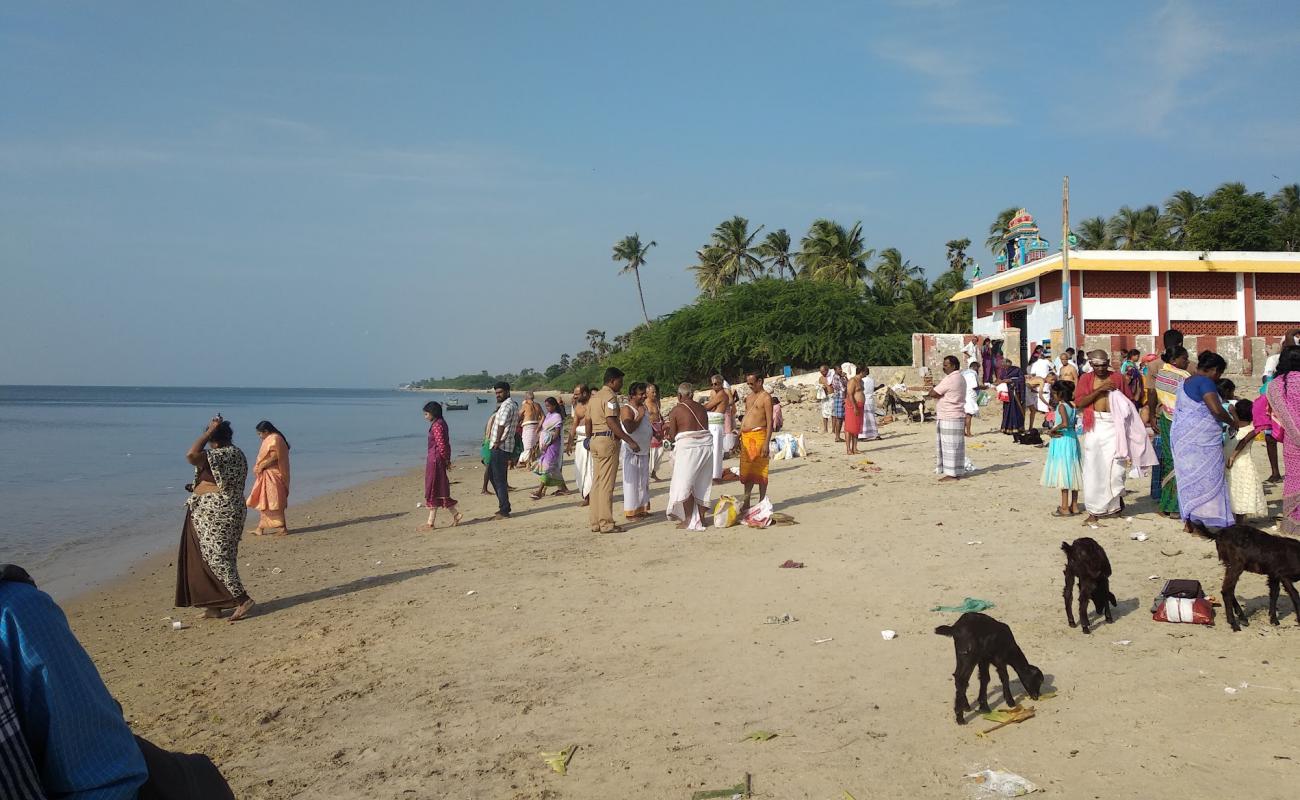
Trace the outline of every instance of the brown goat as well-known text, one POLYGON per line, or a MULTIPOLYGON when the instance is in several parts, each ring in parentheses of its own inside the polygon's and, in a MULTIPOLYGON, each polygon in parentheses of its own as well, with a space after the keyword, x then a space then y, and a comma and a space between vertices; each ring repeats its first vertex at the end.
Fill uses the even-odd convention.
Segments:
POLYGON ((998 672, 1007 706, 1015 707, 1014 699, 1010 689, 1007 666, 1014 668, 1030 698, 1038 699, 1044 679, 1042 671, 1028 662, 1007 625, 981 613, 964 613, 953 626, 942 625, 935 628, 935 634, 953 637, 956 655, 956 667, 953 674, 956 692, 954 710, 957 724, 965 724, 963 713, 970 710, 966 692, 972 671, 978 664, 980 681, 978 701, 980 711, 986 713, 991 710, 987 701, 987 688, 990 681, 989 666, 994 665, 998 672))
POLYGON ((1222 589, 1224 610, 1233 631, 1239 631, 1239 625, 1250 625, 1235 595, 1236 583, 1243 572, 1250 572, 1266 576, 1269 589, 1269 620, 1272 625, 1280 624, 1277 611, 1279 588, 1285 586, 1300 624, 1300 600, 1294 582, 1300 579, 1300 541, 1286 537, 1272 535, 1248 525, 1238 524, 1212 531, 1198 521, 1191 521, 1192 533, 1215 542, 1219 558, 1225 569, 1222 589))
POLYGON ((1064 574, 1063 596, 1067 621, 1070 627, 1077 627, 1072 610, 1073 588, 1076 579, 1079 586, 1079 620, 1084 634, 1090 634, 1090 629, 1087 608, 1089 601, 1093 603, 1098 614, 1102 614, 1108 623, 1114 622, 1110 608, 1117 604, 1114 595, 1110 592, 1109 581, 1112 571, 1106 553, 1100 544, 1090 537, 1081 537, 1070 543, 1062 542, 1061 547, 1067 558, 1064 574))

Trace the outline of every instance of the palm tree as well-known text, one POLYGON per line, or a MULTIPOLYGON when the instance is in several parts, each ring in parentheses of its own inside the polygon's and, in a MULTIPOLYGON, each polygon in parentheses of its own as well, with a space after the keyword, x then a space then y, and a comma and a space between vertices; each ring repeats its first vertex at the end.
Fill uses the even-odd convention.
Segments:
POLYGON ((899 297, 908 282, 920 277, 923 273, 922 268, 913 265, 908 261, 904 260, 899 249, 890 247, 880 253, 880 261, 872 272, 872 289, 877 301, 885 305, 892 305, 899 297))
POLYGON ((791 239, 786 229, 780 229, 769 233, 761 244, 754 248, 754 253, 764 260, 770 269, 775 271, 777 278, 783 278, 787 269, 792 279, 796 276, 793 264, 793 256, 790 251, 791 239))
POLYGON ((956 240, 947 241, 945 259, 949 266, 950 271, 963 275, 968 267, 973 263, 973 259, 966 255, 966 250, 971 246, 971 240, 967 238, 956 240))
POLYGON ((1277 222, 1281 236, 1283 249, 1287 251, 1295 251, 1300 244, 1300 183, 1284 186, 1273 196, 1272 202, 1277 210, 1277 222))
POLYGON ((1110 235, 1115 239, 1118 249, 1129 250, 1137 250, 1150 249, 1156 242, 1160 233, 1160 217, 1159 210, 1154 204, 1135 210, 1125 204, 1109 222, 1110 235))
POLYGON ((638 234, 634 233, 614 245, 613 249, 612 260, 627 262, 618 274, 623 274, 631 271, 635 277, 641 306, 646 323, 650 322, 646 311, 640 278, 639 270, 646 262, 646 256, 650 248, 656 246, 655 240, 643 245, 638 234))
POLYGON ((794 256, 801 275, 817 280, 826 280, 852 287, 860 286, 868 274, 867 263, 874 255, 874 250, 866 248, 861 229, 861 222, 856 222, 850 230, 832 220, 820 219, 815 221, 801 241, 801 251, 794 256))
POLYGON ((1002 210, 997 216, 994 222, 990 224, 988 231, 989 235, 985 243, 995 257, 1003 252, 1002 245, 1009 224, 1019 210, 1015 207, 1010 207, 1002 210))
POLYGON ((697 285, 703 293, 711 297, 715 296, 723 289, 736 283, 736 275, 726 273, 721 264, 722 254, 717 248, 711 245, 707 245, 696 251, 696 264, 689 268, 696 273, 697 285))
POLYGON ((728 274, 736 276, 737 283, 741 278, 753 278, 758 277, 763 273, 764 265, 754 253, 754 240, 763 229, 761 225, 751 233, 748 229, 748 220, 739 215, 718 225, 711 237, 711 244, 719 250, 721 268, 728 274))
POLYGON ((1187 224, 1204 209, 1202 198, 1189 190, 1178 190, 1165 203, 1164 225, 1170 236, 1173 246, 1178 249, 1182 249, 1186 238, 1187 224))
POLYGON ((1085 219, 1080 223, 1078 235, 1080 249, 1089 250, 1106 250, 1115 249, 1115 244, 1106 220, 1099 216, 1085 219))
POLYGON ((595 329, 589 329, 586 333, 587 342, 591 350, 599 357, 603 356, 608 347, 606 341, 606 332, 595 329))

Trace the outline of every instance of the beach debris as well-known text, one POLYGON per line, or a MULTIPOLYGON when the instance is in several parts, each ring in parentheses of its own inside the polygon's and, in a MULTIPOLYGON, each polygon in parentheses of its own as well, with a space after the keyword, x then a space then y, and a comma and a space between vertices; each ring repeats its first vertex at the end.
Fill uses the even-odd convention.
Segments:
POLYGON ((787 560, 779 566, 779 568, 792 569, 800 569, 805 567, 804 563, 791 560, 787 560))
POLYGON ((1234 695, 1239 691, 1237 687, 1225 687, 1224 690, 1225 694, 1234 695))
POLYGON ((769 616, 764 619, 764 624, 785 624, 797 622, 798 618, 789 614, 785 614, 780 616, 769 616))
POLYGON ((828 638, 815 639, 812 644, 821 644, 831 642, 833 641, 833 637, 826 637, 828 638))
POLYGON ((960 605, 954 606, 946 606, 940 605, 929 609, 933 612, 967 613, 978 612, 982 612, 989 609, 995 608, 995 604, 989 601, 977 598, 970 597, 966 597, 960 605))
POLYGON ((793 516, 787 513, 779 512, 773 512, 771 516, 772 524, 777 525, 793 525, 798 524, 793 516))
POLYGON ((271 570, 272 574, 278 575, 283 573, 283 569, 279 567, 275 567, 271 570))
POLYGON ((897 631, 886 629, 881 631, 882 639, 887 641, 895 639, 897 636, 897 631))
POLYGON ((576 744, 557 752, 544 752, 538 753, 552 770, 561 775, 565 775, 569 764, 578 747, 576 744))
POLYGON ((694 792, 690 800, 714 800, 718 798, 747 798, 752 796, 752 782, 751 775, 746 773, 743 781, 732 787, 715 790, 702 790, 694 792))
POLYGON ((1153 574, 1154 575, 1149 575, 1147 579, 1150 580, 1158 580, 1162 576, 1153 574))
POLYGON ((980 715, 983 719, 997 723, 992 727, 976 733, 977 738, 984 738, 993 732, 1007 726, 1025 721, 1035 716, 1035 708, 1031 706, 1017 706, 1010 709, 999 709, 980 715))
POLYGON ((966 775, 965 777, 973 779, 981 793, 987 796, 1016 797, 1022 796, 1039 791, 1039 787, 1035 784, 1021 776, 1011 772, 986 769, 979 772, 966 775))
POLYGON ((971 541, 967 541, 966 544, 968 546, 982 545, 983 544, 982 540, 973 540, 971 541))
POLYGON ((1090 524, 1088 528, 1095 530, 1099 529, 1100 526, 1094 524, 1090 524))
POLYGON ((1127 646, 1132 644, 1132 640, 1124 639, 1125 640, 1120 640, 1112 642, 1112 644, 1120 646, 1127 646))
POLYGON ((420 509, 424 507, 424 503, 422 502, 418 502, 415 507, 416 509, 420 509))
POLYGON ((1181 555, 1183 551, 1181 549, 1170 552, 1164 551, 1162 548, 1161 554, 1168 557, 1172 557, 1176 556, 1181 555))
POLYGON ((1134 532, 1130 534, 1130 539, 1135 541, 1142 542, 1147 541, 1149 537, 1146 533, 1142 532, 1134 532))
POLYGON ((779 736, 776 732, 761 730, 757 730, 747 734, 739 741, 752 741, 761 742, 768 741, 779 736))
POLYGON ((383 562, 382 560, 378 560, 375 562, 375 566, 380 566, 384 563, 383 562))
POLYGON ((171 628, 174 630, 182 630, 186 629, 190 627, 189 625, 179 620, 171 621, 171 628))
POLYGON ((765 497, 756 505, 747 510, 743 516, 742 521, 746 526, 756 528, 766 528, 773 524, 772 520, 773 508, 770 498, 765 497))
POLYGON ((843 794, 842 800, 857 800, 850 792, 846 790, 842 790, 842 796, 843 794))
POLYGON ((477 594, 477 590, 468 590, 466 593, 465 597, 473 596, 477 594))
POLYGON ((739 504, 734 496, 722 495, 714 507, 714 528, 727 528, 737 524, 739 513, 739 504))

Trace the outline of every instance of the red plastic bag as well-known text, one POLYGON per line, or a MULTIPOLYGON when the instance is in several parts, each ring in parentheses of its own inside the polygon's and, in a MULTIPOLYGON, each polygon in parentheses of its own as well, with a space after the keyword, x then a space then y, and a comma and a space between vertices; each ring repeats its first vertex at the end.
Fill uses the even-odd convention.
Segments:
POLYGON ((1166 597, 1162 603, 1158 604, 1153 615, 1153 620, 1161 622, 1213 625, 1213 609, 1210 603, 1204 596, 1192 598, 1166 597))

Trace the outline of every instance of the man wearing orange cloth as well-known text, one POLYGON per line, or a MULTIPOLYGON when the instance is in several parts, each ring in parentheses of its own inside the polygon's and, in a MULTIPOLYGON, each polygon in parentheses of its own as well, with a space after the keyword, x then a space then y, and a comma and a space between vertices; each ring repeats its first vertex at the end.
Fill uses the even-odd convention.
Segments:
POLYGON ((740 462, 740 477, 744 490, 742 513, 749 508, 753 486, 758 485, 760 503, 767 493, 773 412, 772 396, 766 391, 761 374, 751 372, 746 375, 746 382, 751 392, 745 400, 745 412, 741 423, 740 462))

